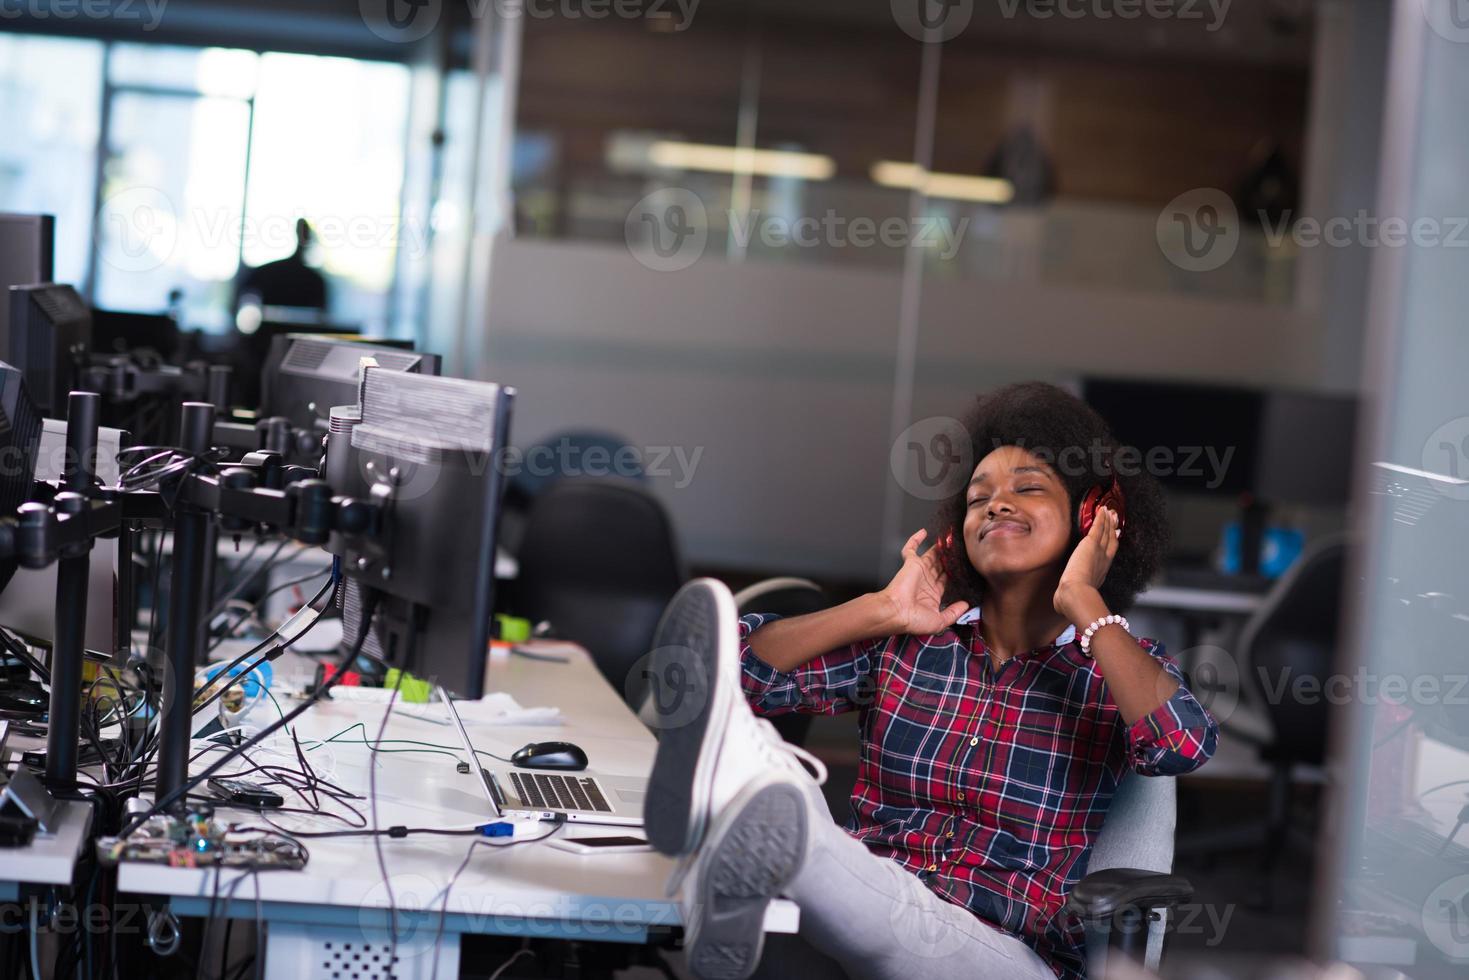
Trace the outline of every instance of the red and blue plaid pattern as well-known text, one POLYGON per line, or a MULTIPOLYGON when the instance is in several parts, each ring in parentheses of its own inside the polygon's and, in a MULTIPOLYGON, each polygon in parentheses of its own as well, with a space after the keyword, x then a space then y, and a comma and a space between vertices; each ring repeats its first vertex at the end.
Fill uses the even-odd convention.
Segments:
POLYGON ((859 712, 861 757, 847 830, 880 856, 898 860, 938 894, 1030 944, 1063 977, 1084 977, 1083 931, 1061 911, 1070 888, 1085 874, 1091 847, 1119 781, 1128 769, 1147 775, 1179 775, 1199 767, 1214 753, 1218 725, 1185 686, 1180 669, 1155 640, 1138 641, 1181 686, 1165 703, 1130 727, 1122 721, 1096 662, 1082 655, 1071 628, 1050 646, 1016 656, 994 669, 975 625, 960 625, 935 636, 896 636, 835 650, 785 674, 760 661, 746 641, 749 634, 777 616, 748 615, 740 620, 743 689, 757 714, 859 712))

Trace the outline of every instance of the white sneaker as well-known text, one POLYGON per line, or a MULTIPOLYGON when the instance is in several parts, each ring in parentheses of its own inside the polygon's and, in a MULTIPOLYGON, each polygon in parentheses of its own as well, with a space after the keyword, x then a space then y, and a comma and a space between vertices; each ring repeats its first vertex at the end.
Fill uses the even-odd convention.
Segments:
POLYGON ((769 722, 753 716, 740 685, 737 617, 732 595, 721 582, 702 578, 684 586, 668 605, 655 634, 651 681, 660 739, 644 809, 646 835, 655 848, 668 855, 685 855, 697 849, 710 822, 754 779, 772 775, 796 781, 803 791, 811 791, 812 776, 801 764, 804 759, 819 783, 826 781, 825 767, 807 752, 785 742, 769 722))
POLYGON ((803 794, 810 791, 780 774, 771 774, 765 779, 750 781, 713 822, 706 841, 696 854, 686 858, 670 885, 670 891, 677 889, 684 920, 684 951, 690 971, 701 980, 743 980, 753 974, 763 952, 765 914, 769 904, 798 873, 806 857, 809 806, 803 794))

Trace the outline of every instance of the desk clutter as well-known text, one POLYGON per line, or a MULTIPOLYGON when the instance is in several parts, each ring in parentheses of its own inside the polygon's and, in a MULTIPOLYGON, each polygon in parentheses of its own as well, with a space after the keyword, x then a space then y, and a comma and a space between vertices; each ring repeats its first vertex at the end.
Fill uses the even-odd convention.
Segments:
MULTIPOLYGON (((12 901, 29 920, 33 975, 153 976, 221 954, 220 976, 298 977, 297 951, 319 965, 382 934, 375 954, 393 976, 455 976, 461 935, 519 935, 541 918, 594 923, 609 900, 624 910, 614 937, 637 948, 677 927, 679 910, 665 889, 672 865, 641 842, 641 802, 656 743, 575 636, 557 635, 531 590, 519 599, 505 588, 520 566, 498 543, 506 478, 491 461, 508 448, 514 388, 442 375, 440 359, 385 342, 284 329, 264 339, 259 377, 237 387, 259 400, 237 405, 230 365, 176 367, 124 351, 90 354, 87 310, 67 287, 55 287, 18 328, 58 357, 10 364, 0 336, 0 439, 17 462, 0 473, 0 912, 12 901), (56 911, 73 902, 98 906, 107 940, 66 932, 56 911), (414 940, 403 931, 412 909, 437 911, 431 955, 404 967, 414 940), (618 828, 551 849, 577 823, 618 828), (144 910, 142 935, 122 928, 133 904, 144 910), (484 902, 511 903, 506 915, 475 916, 484 902)), ((18 961, 0 949, 0 976, 18 961)))

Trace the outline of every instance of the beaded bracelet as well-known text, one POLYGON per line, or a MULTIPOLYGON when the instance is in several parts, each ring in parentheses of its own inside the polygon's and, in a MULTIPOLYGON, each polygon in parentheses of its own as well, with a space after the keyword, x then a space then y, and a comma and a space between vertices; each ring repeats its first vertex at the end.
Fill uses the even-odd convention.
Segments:
POLYGON ((1130 632, 1130 626, 1128 622, 1123 616, 1116 614, 1111 614, 1093 621, 1085 630, 1080 638, 1080 649, 1087 657, 1091 657, 1090 646, 1093 635, 1102 627, 1114 624, 1119 625, 1126 631, 1130 632))

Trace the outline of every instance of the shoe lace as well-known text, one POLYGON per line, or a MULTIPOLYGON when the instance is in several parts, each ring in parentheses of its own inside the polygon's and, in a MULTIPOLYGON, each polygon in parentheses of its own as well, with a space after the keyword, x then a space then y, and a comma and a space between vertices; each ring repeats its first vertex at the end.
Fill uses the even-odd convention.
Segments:
POLYGON ((765 737, 759 741, 759 749, 766 758, 777 765, 788 765, 794 761, 813 777, 818 785, 824 784, 828 778, 828 770, 822 761, 804 748, 785 741, 773 724, 766 718, 757 718, 755 723, 765 737))

